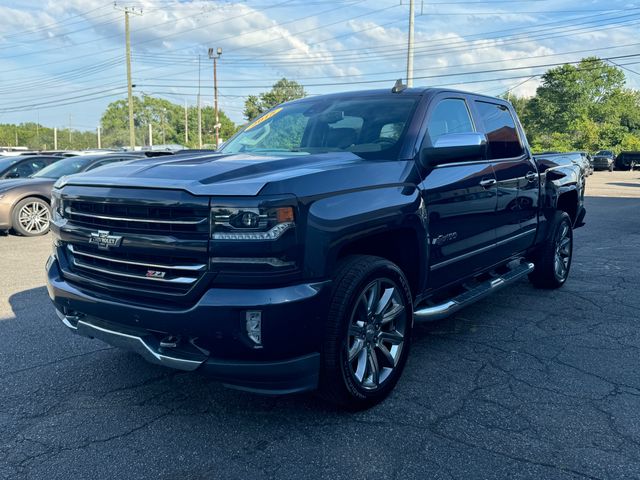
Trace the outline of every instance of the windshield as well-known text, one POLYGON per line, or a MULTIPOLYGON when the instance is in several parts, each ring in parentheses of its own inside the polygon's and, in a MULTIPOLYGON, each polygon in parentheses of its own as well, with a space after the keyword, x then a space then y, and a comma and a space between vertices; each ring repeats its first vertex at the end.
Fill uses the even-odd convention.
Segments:
POLYGON ((597 151, 596 155, 601 156, 613 156, 613 152, 607 150, 597 151))
POLYGON ((14 157, 0 157, 0 172, 4 171, 6 169, 15 163, 19 160, 14 157))
POLYGON ((417 97, 378 96, 350 98, 320 97, 316 99, 309 99, 275 108, 252 122, 220 149, 224 153, 243 153, 260 154, 287 153, 291 155, 304 155, 340 151, 351 152, 364 158, 376 158, 393 159, 397 158, 404 139, 405 131, 418 100, 417 97))
POLYGON ((72 157, 70 158, 62 159, 44 168, 30 177, 35 178, 48 178, 57 179, 63 176, 80 172, 90 161, 92 159, 79 157, 72 157))

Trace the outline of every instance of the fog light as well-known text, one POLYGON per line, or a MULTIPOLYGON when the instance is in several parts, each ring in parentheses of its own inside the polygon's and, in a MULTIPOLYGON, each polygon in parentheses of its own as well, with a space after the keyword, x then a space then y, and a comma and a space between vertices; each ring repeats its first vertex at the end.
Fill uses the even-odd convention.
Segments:
POLYGON ((262 346, 261 323, 261 311, 246 311, 246 329, 248 337, 258 346, 262 346))

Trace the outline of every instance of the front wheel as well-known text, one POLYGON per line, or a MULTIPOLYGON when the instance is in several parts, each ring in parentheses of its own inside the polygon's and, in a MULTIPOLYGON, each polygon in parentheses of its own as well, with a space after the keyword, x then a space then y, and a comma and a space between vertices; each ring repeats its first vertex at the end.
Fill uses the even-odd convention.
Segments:
POLYGON ((573 235, 572 222, 570 217, 566 212, 560 211, 556 211, 553 217, 550 221, 549 232, 546 240, 539 248, 533 260, 535 266, 534 271, 528 276, 531 282, 536 288, 553 289, 561 287, 566 281, 568 277, 571 265, 573 250, 573 235))
POLYGON ((42 199, 34 197, 30 197, 22 200, 13 208, 12 225, 14 231, 21 235, 29 237, 43 235, 49 230, 50 224, 50 207, 48 203, 42 199))
POLYGON ((395 386, 403 370, 409 351, 413 321, 412 299, 408 283, 402 271, 393 263, 380 257, 356 255, 348 257, 341 262, 334 277, 334 284, 325 331, 322 356, 320 392, 327 400, 343 408, 357 410, 371 407, 384 399, 395 386))

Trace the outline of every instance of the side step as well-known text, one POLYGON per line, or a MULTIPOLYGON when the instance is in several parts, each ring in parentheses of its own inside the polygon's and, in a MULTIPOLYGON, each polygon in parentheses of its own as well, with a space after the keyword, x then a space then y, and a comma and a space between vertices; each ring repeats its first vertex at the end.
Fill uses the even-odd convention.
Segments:
POLYGON ((423 322, 439 320, 447 317, 465 307, 518 280, 532 272, 534 268, 534 264, 529 262, 523 262, 514 267, 506 273, 498 277, 483 282, 443 303, 419 309, 414 312, 414 320, 423 322))

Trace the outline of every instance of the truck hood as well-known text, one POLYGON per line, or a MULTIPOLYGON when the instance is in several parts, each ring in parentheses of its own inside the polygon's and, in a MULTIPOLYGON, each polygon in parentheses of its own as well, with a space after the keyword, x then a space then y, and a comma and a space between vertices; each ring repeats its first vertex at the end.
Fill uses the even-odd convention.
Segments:
POLYGON ((203 157, 197 156, 151 158, 107 166, 95 171, 78 174, 63 178, 58 182, 56 186, 69 185, 177 189, 184 190, 195 195, 226 195, 253 196, 258 194, 267 184, 287 179, 331 170, 347 168, 366 161, 351 152, 332 152, 323 154, 270 156, 242 154, 216 154, 203 157))

